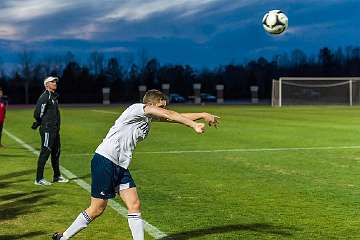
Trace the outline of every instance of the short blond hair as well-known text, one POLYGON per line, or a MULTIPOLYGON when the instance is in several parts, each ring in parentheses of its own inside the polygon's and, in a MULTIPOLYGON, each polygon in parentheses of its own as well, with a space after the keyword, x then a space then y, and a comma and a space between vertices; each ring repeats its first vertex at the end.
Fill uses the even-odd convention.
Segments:
POLYGON ((143 102, 144 104, 153 103, 157 103, 164 100, 166 101, 167 100, 167 96, 159 90, 153 89, 146 92, 143 98, 143 102))

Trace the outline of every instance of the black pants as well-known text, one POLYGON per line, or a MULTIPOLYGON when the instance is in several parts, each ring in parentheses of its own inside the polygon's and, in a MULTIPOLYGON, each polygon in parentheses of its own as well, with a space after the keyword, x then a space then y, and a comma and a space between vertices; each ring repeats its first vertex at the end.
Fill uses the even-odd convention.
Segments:
POLYGON ((60 154, 60 135, 58 130, 44 130, 40 128, 41 143, 41 149, 37 165, 37 171, 36 180, 38 181, 44 178, 43 176, 44 170, 45 165, 50 155, 51 155, 51 162, 54 174, 53 177, 54 180, 60 176, 59 162, 60 154))

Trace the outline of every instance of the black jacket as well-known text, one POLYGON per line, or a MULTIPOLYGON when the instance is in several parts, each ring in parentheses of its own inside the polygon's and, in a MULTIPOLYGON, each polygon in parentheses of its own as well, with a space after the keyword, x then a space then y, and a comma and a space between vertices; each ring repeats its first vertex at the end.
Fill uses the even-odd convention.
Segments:
POLYGON ((48 130, 60 130, 60 114, 58 104, 58 95, 57 93, 53 93, 46 90, 39 98, 36 105, 34 113, 34 117, 36 121, 36 126, 41 126, 41 129, 48 130))

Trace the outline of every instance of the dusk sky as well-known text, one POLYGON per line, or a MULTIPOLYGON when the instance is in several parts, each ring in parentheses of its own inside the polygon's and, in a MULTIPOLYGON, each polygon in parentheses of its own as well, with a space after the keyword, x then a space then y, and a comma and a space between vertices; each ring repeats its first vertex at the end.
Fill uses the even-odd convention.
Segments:
POLYGON ((39 58, 44 55, 63 54, 68 51, 73 52, 78 59, 85 59, 91 51, 103 52, 109 56, 135 56, 144 48, 150 57, 155 57, 163 64, 189 64, 195 67, 211 67, 232 62, 239 63, 262 56, 269 58, 277 54, 288 53, 297 48, 316 56, 320 48, 325 46, 332 48, 351 46, 360 46, 360 0, 243 0, 60 0, 0 0, 0 56, 3 62, 16 63, 19 53, 25 49, 32 51, 39 58), (289 19, 289 29, 281 36, 271 36, 263 30, 261 21, 264 14, 270 9, 280 9, 285 12, 289 19))

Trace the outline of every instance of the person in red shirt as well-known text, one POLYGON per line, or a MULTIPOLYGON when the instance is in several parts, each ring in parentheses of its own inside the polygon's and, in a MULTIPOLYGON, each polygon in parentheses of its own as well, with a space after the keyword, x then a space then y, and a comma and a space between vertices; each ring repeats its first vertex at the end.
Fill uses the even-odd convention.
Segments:
POLYGON ((6 108, 6 104, 5 97, 3 95, 3 91, 1 87, 0 89, 0 147, 4 147, 3 146, 1 142, 2 132, 3 126, 5 119, 6 108))

